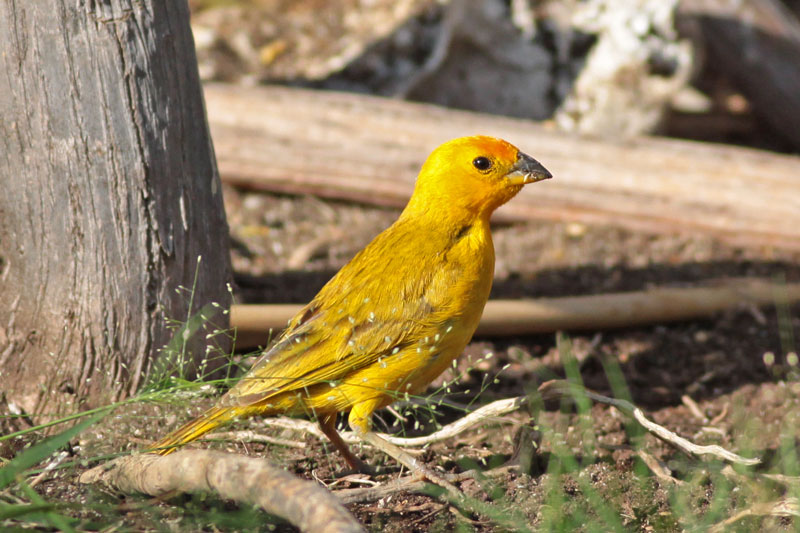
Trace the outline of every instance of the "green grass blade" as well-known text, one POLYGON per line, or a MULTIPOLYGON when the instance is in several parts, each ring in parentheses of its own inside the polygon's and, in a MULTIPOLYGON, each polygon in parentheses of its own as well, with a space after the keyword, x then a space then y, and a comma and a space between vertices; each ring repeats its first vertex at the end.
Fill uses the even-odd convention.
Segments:
POLYGON ((48 512, 54 510, 56 506, 53 504, 12 504, 0 505, 0 521, 10 519, 18 518, 37 513, 48 512))
POLYGON ((45 440, 21 452, 4 467, 0 471, 0 490, 13 483, 18 475, 27 469, 37 464, 65 445, 74 437, 104 417, 111 409, 107 409, 83 421, 69 429, 59 434, 45 440))
MULTIPOLYGON (((76 521, 73 518, 50 511, 46 511, 42 513, 42 518, 49 523, 55 528, 66 533, 76 533, 76 530, 69 524, 76 521)), ((37 506, 46 505, 47 503, 31 486, 24 482, 21 482, 20 486, 24 494, 26 494, 31 501, 33 505, 37 506)))

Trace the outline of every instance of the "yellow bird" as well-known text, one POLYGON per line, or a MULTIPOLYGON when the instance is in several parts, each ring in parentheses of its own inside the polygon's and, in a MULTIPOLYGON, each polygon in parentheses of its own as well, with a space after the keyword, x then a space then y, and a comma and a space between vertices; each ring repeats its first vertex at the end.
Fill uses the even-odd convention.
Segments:
POLYGON ((365 471, 366 467, 348 448, 334 428, 337 414, 349 410, 348 424, 357 435, 435 482, 436 476, 416 462, 414 458, 371 431, 371 414, 406 395, 420 393, 461 354, 477 326, 492 285, 495 258, 489 219, 494 210, 514 197, 525 184, 553 177, 541 164, 504 140, 483 136, 458 138, 441 145, 426 159, 417 179, 414 192, 399 218, 345 265, 293 319, 277 342, 262 354, 249 372, 208 411, 150 447, 151 451, 164 455, 229 421, 257 415, 314 415, 330 440, 353 468, 365 471))

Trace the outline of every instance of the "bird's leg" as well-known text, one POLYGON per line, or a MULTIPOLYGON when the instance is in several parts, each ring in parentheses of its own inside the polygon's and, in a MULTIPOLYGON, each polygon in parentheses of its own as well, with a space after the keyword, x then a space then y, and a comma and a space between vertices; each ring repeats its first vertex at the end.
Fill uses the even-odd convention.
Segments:
POLYGON ((363 474, 374 475, 373 469, 354 455, 348 446, 337 432, 335 427, 336 419, 336 414, 331 415, 323 415, 318 420, 321 431, 326 435, 333 445, 340 453, 351 468, 363 474))
POLYGON ((351 429, 364 441, 393 458, 406 467, 417 477, 427 480, 444 488, 455 497, 463 496, 460 490, 441 476, 427 467, 419 460, 401 448, 383 438, 371 430, 371 416, 374 410, 387 404, 383 399, 378 399, 371 402, 365 402, 355 405, 351 410, 348 420, 351 429))

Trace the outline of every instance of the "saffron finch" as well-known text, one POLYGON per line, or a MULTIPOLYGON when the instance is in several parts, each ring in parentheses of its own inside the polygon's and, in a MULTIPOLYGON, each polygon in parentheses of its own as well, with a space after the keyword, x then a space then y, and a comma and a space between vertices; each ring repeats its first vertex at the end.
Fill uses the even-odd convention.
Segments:
POLYGON ((249 372, 208 411, 150 447, 151 451, 164 455, 229 421, 254 416, 314 414, 323 431, 352 467, 363 471, 367 468, 348 448, 334 428, 337 414, 349 410, 348 426, 362 438, 434 482, 441 481, 409 454, 370 431, 373 412, 408 394, 420 393, 461 354, 477 326, 492 285, 495 259, 489 220, 494 210, 514 197, 525 184, 553 177, 541 164, 504 140, 483 136, 457 138, 438 147, 426 160, 416 181, 414 192, 399 218, 345 265, 291 321, 279 340, 262 354, 249 372))

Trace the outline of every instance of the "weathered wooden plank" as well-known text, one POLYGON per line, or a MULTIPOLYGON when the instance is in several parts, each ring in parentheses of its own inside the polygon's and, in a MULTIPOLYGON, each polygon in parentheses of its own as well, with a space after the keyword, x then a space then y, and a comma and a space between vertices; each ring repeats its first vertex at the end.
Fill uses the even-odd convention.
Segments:
POLYGON ((450 138, 477 133, 504 137, 541 161, 556 178, 538 186, 525 188, 519 197, 499 210, 498 216, 508 219, 543 219, 609 224, 635 230, 710 234, 737 245, 764 246, 800 250, 800 158, 755 150, 658 138, 643 138, 623 143, 577 138, 532 122, 360 95, 274 87, 249 88, 207 84, 205 89, 209 120, 222 179, 230 183, 292 193, 312 192, 325 197, 346 198, 386 205, 403 205, 409 196, 419 166, 433 147, 450 138))

